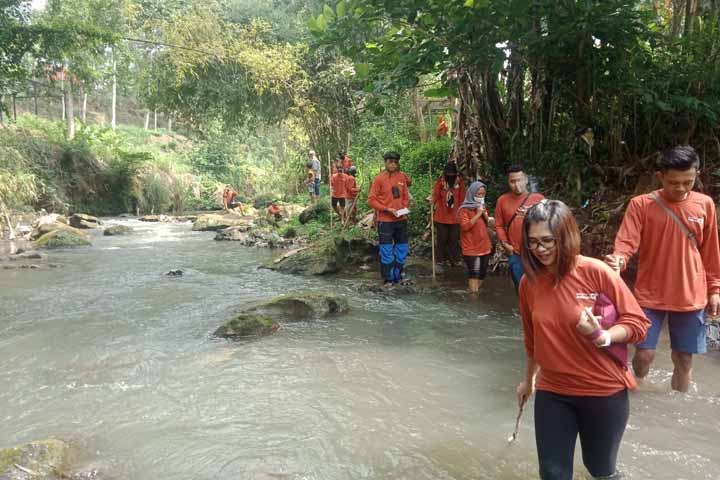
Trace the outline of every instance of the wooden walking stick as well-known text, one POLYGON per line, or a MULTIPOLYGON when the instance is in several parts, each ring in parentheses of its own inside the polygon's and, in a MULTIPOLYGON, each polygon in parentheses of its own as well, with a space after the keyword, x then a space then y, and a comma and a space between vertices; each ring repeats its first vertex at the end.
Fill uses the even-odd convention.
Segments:
POLYGON ((432 263, 432 274, 433 282, 436 278, 436 273, 435 250, 435 241, 434 218, 434 200, 432 197, 433 188, 432 165, 432 161, 430 161, 429 166, 429 172, 431 191, 430 213, 431 227, 431 241, 432 263))
POLYGON ((328 150, 328 181, 330 193, 330 229, 333 230, 333 215, 332 194, 332 176, 331 155, 328 150))

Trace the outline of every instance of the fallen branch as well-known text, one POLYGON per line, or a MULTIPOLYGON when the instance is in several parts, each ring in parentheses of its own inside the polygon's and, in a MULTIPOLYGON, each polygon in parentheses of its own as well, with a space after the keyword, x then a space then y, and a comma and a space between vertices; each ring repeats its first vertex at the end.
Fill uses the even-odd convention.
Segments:
POLYGON ((310 247, 305 246, 307 247, 302 247, 288 251, 273 261, 273 264, 276 264, 306 249, 310 247))

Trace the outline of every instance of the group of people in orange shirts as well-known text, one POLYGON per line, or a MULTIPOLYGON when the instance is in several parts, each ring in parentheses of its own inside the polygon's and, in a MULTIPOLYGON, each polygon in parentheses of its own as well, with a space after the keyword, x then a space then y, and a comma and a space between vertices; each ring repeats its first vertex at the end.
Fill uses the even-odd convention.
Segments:
POLYGON ((351 219, 355 217, 356 207, 356 201, 359 191, 356 180, 357 169, 353 164, 352 158, 346 152, 339 152, 333 165, 333 170, 330 183, 331 203, 332 209, 338 214, 341 224, 345 224, 347 216, 351 219))
MULTIPOLYGON (((571 480, 576 439, 580 436, 584 463, 593 478, 621 478, 616 469, 618 452, 629 416, 629 391, 648 375, 664 321, 668 321, 673 369, 671 388, 686 393, 691 381, 693 354, 706 353, 706 317, 720 317, 720 252, 716 206, 711 198, 694 190, 700 161, 692 146, 679 146, 663 153, 656 176, 663 187, 631 199, 614 243, 614 251, 601 260, 581 255, 581 234, 571 209, 562 202, 528 191, 528 177, 521 167, 510 167, 507 178, 510 191, 500 196, 495 206, 494 226, 498 245, 508 256, 511 276, 518 292, 527 363, 525 378, 516 389, 520 409, 535 393, 535 431, 541 479, 571 480), (638 251, 639 259, 633 294, 619 274, 638 251), (635 344, 631 370, 627 367, 627 344, 635 344)), ((479 291, 492 248, 485 182, 474 181, 466 190, 454 164, 447 164, 431 195, 438 235, 439 260, 459 264, 461 253, 468 269, 470 291, 479 291)), ((373 180, 367 203, 377 214, 382 278, 387 287, 403 282, 403 268, 408 252, 407 218, 409 202, 408 178, 399 169, 399 154, 390 151, 384 155, 385 169, 373 180)))

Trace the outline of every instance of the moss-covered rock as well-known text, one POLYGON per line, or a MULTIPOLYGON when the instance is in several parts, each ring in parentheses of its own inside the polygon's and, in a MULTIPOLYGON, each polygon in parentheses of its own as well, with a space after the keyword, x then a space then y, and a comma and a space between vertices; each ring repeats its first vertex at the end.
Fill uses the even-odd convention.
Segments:
POLYGON ((218 241, 238 241, 243 243, 247 240, 248 236, 249 225, 242 225, 218 230, 214 239, 218 241))
POLYGON ((210 214, 200 215, 195 222, 193 226, 193 231, 215 231, 237 226, 248 226, 252 224, 252 217, 246 217, 230 213, 225 215, 215 214, 210 214))
POLYGON ((256 313, 242 312, 235 317, 218 328, 214 333, 215 336, 223 338, 232 338, 257 337, 270 335, 279 329, 279 325, 270 317, 256 313))
POLYGON ((292 255, 284 255, 265 265, 266 268, 284 273, 304 275, 325 275, 338 273, 347 266, 362 262, 363 257, 376 254, 376 248, 371 241, 363 237, 346 238, 342 237, 333 237, 320 240, 306 248, 300 249, 292 255))
POLYGON ((31 235, 31 240, 36 240, 42 236, 48 233, 55 231, 66 231, 79 236, 87 237, 87 233, 79 229, 70 226, 64 223, 57 222, 55 223, 48 223, 42 224, 36 227, 33 231, 31 235))
POLYGON ((61 472, 65 465, 69 451, 68 445, 60 440, 52 439, 34 442, 0 451, 0 480, 53 480, 61 478, 61 472))
POLYGON ((109 227, 104 230, 104 235, 109 236, 126 235, 132 232, 133 230, 132 228, 124 225, 114 225, 109 227))
POLYGON ((63 230, 56 230, 45 234, 36 240, 36 248, 48 249, 72 247, 85 246, 91 245, 85 236, 76 234, 72 232, 63 230))
POLYGON ((86 214, 82 214, 76 213, 68 219, 70 226, 77 228, 84 229, 90 229, 99 228, 102 223, 97 217, 91 216, 86 214))
POLYGON ((298 292, 277 297, 269 301, 250 307, 245 311, 267 316, 280 323, 285 322, 307 321, 346 313, 349 309, 349 304, 344 298, 323 292, 298 292))
POLYGON ((329 216, 330 208, 329 202, 325 201, 321 201, 303 210, 299 215, 299 220, 301 224, 305 224, 315 219, 322 218, 329 216))

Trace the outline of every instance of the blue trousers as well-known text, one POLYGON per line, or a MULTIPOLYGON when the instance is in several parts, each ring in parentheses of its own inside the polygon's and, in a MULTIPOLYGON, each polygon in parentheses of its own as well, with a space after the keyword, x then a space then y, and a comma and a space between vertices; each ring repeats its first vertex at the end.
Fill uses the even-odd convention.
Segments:
POLYGON ((521 263, 520 255, 514 253, 509 257, 508 262, 509 269, 516 291, 518 291, 520 282, 524 274, 523 267, 521 263))
POLYGON ((402 279, 402 272, 409 250, 408 240, 407 221, 400 221, 396 222, 379 222, 378 225, 381 272, 383 279, 386 283, 399 283, 402 279))

